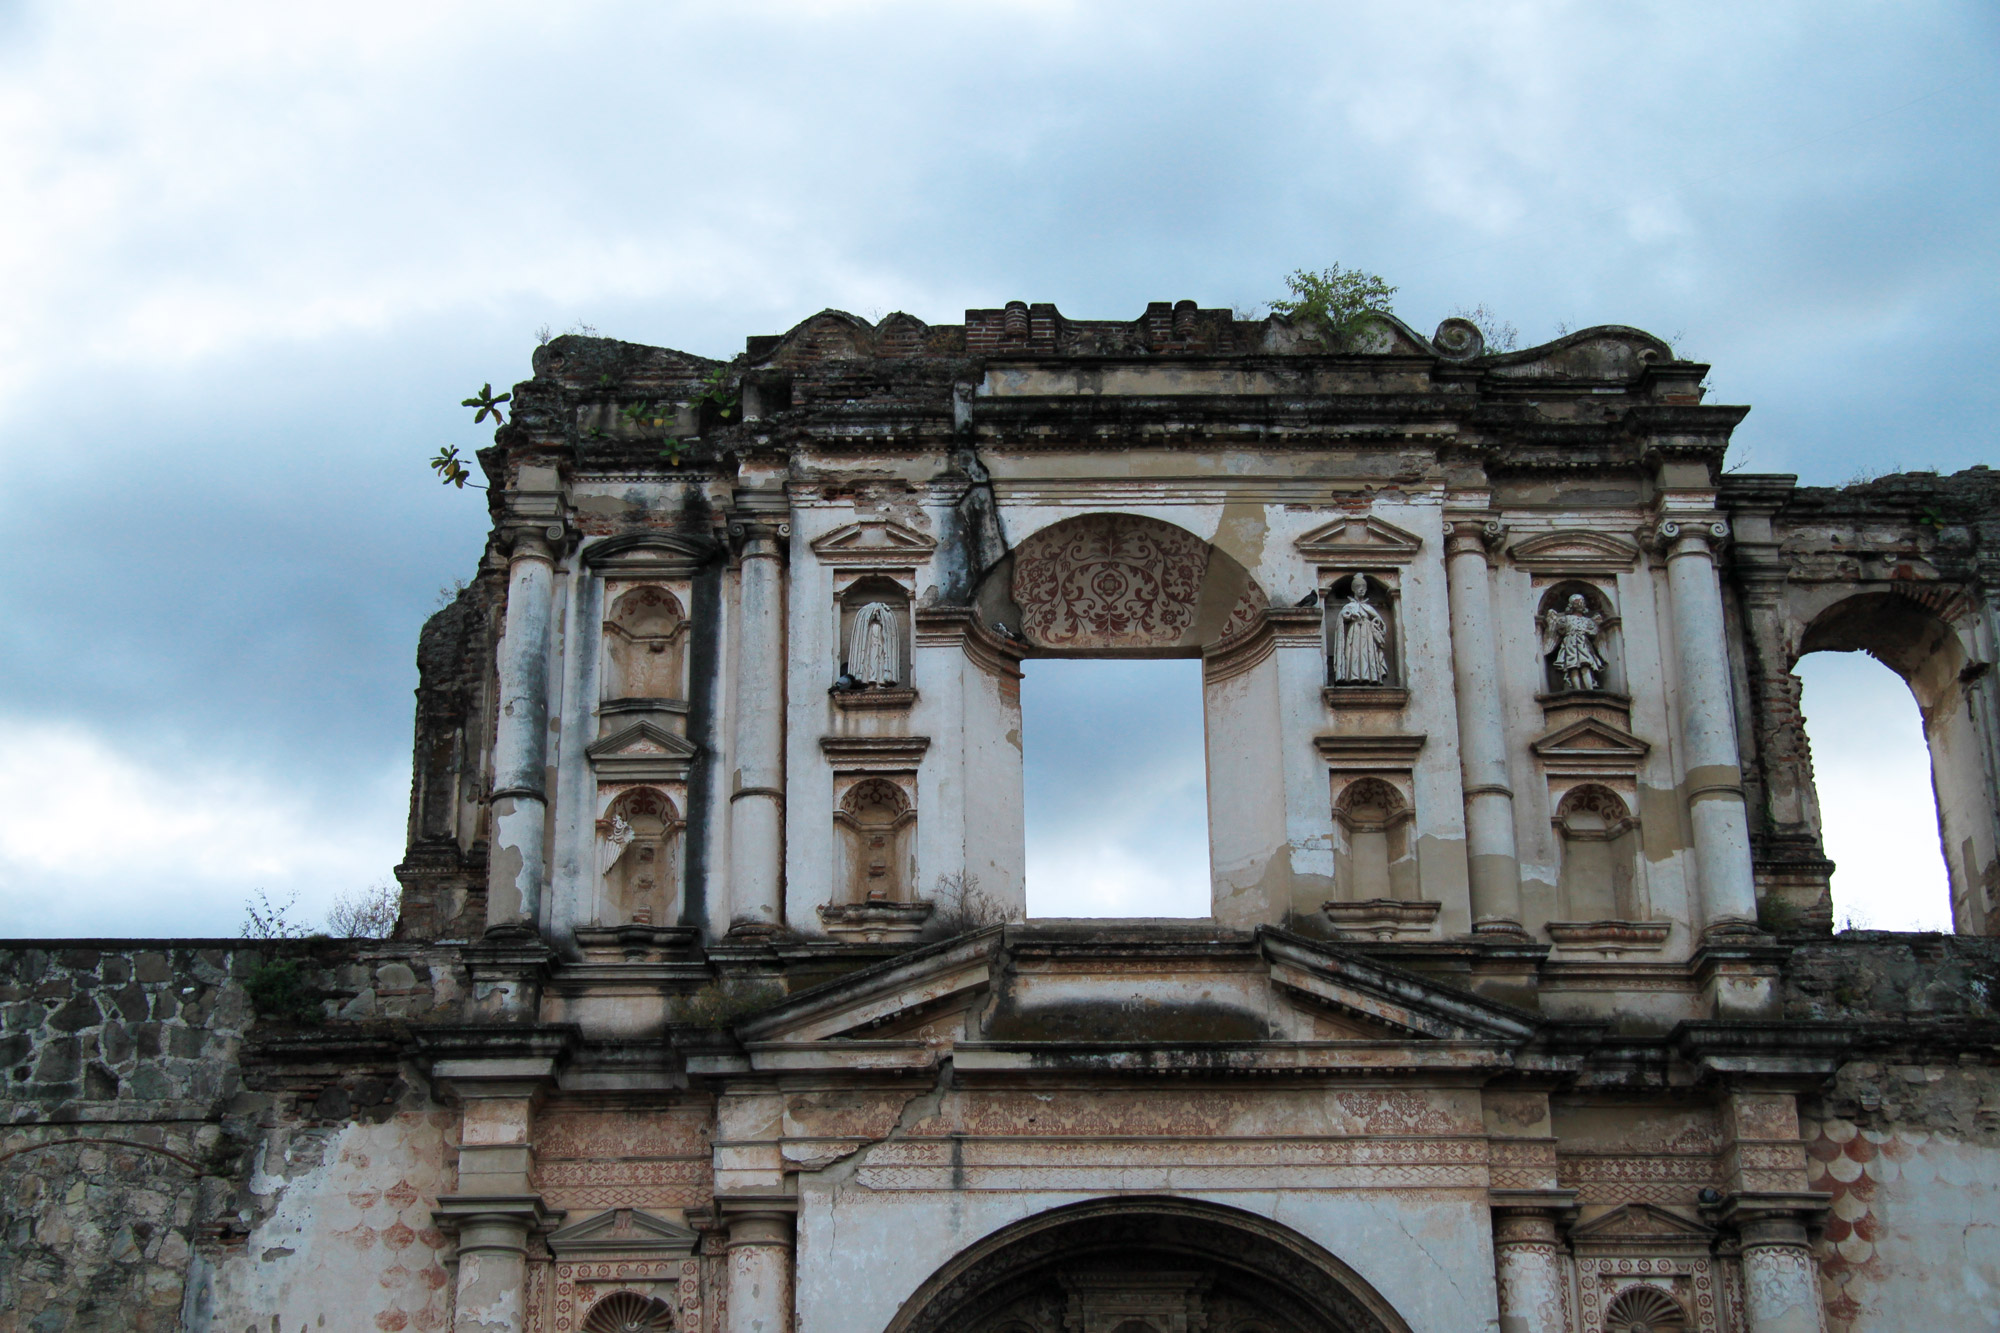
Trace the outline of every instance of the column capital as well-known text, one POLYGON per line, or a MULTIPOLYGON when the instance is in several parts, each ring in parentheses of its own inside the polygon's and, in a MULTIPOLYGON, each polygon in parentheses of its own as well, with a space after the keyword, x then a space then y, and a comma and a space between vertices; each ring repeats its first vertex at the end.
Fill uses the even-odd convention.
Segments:
POLYGON ((1643 544, 1670 557, 1698 554, 1714 557, 1732 537, 1731 527, 1725 519, 1711 515, 1684 515, 1661 518, 1639 532, 1643 544))
POLYGON ((529 522, 512 527, 506 534, 510 561, 537 560, 553 563, 556 546, 562 542, 566 532, 565 526, 559 522, 529 522))
POLYGON ((1447 515, 1444 526, 1447 555, 1478 554, 1492 560, 1508 535, 1508 526, 1487 512, 1466 514, 1447 515))
POLYGON ((764 558, 784 559, 786 541, 791 533, 791 523, 781 518, 770 515, 738 515, 730 520, 727 530, 731 543, 736 548, 739 559, 764 558))
POLYGON ((485 1235, 488 1246, 495 1243, 492 1232, 518 1227, 522 1245, 508 1245, 504 1239, 497 1242, 502 1248, 523 1248, 527 1232, 547 1232, 559 1227, 567 1211, 547 1208, 540 1195, 441 1195, 432 1214, 433 1223, 443 1233, 459 1237, 461 1253, 466 1250, 475 1230, 485 1235))

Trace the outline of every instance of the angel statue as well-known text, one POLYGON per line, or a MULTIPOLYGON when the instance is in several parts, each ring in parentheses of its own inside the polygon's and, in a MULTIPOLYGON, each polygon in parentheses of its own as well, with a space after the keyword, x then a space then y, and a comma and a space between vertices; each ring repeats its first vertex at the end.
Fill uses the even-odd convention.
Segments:
POLYGON ((1544 657, 1551 657, 1565 689, 1576 691, 1599 689, 1599 674, 1606 664, 1594 645, 1602 624, 1601 618, 1590 612, 1586 599, 1580 594, 1572 594, 1562 610, 1551 608, 1543 617, 1541 648, 1544 657))
POLYGON ((847 673, 856 687, 880 686, 893 687, 898 684, 900 662, 894 608, 882 601, 864 604, 856 613, 850 632, 847 673))
POLYGON ((1385 649, 1389 627, 1381 613, 1367 601, 1368 582, 1364 574, 1356 574, 1351 581, 1349 599, 1338 612, 1333 657, 1335 683, 1381 684, 1387 679, 1388 669, 1385 649))

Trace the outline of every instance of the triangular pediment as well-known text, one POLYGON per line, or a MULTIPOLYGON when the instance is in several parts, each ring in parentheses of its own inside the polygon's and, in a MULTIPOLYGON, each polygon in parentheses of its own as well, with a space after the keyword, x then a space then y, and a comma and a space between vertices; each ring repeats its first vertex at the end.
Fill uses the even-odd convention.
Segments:
POLYGON ((835 565, 855 565, 888 568, 911 568, 928 560, 936 547, 935 540, 923 533, 889 520, 863 520, 834 529, 811 542, 810 547, 822 562, 835 565))
POLYGON ((1321 564, 1348 567, 1406 563, 1414 558, 1423 543, 1416 535, 1371 515, 1357 515, 1339 519, 1312 530, 1296 540, 1296 548, 1307 558, 1321 564))
POLYGON ((558 1229, 547 1237, 548 1247, 558 1260, 588 1260, 691 1254, 700 1239, 697 1233, 685 1226, 637 1209, 619 1207, 558 1229))
POLYGON ((950 1048, 961 1069, 1041 1069, 1056 1063, 1124 1062, 1143 1051, 1147 1069, 1221 1057, 1248 1067, 1339 1066, 1358 1045, 1393 1063, 1395 1047, 1514 1048, 1535 1034, 1534 1016, 1341 949, 1280 931, 1203 931, 1161 939, 1161 928, 1085 930, 1084 923, 1033 923, 985 930, 866 969, 794 996, 734 1027, 754 1068, 901 1067, 929 1063, 950 1048))
POLYGON ((1631 1203, 1620 1206, 1593 1220, 1572 1228, 1572 1238, 1577 1241, 1608 1241, 1669 1239, 1705 1242, 1715 1234, 1714 1229, 1659 1207, 1643 1203, 1631 1203))
POLYGON ((1632 569, 1640 553, 1637 544, 1593 530, 1562 530, 1525 538, 1508 547, 1508 554, 1514 563, 1533 572, 1558 575, 1614 574, 1632 569))
POLYGON ((599 739, 586 747, 586 754, 599 777, 635 780, 684 780, 692 762, 700 753, 700 747, 676 733, 649 720, 640 720, 599 739))
POLYGON ((1650 751, 1649 743, 1600 718, 1585 717, 1557 729, 1531 743, 1532 750, 1542 758, 1583 758, 1628 760, 1635 763, 1650 751))

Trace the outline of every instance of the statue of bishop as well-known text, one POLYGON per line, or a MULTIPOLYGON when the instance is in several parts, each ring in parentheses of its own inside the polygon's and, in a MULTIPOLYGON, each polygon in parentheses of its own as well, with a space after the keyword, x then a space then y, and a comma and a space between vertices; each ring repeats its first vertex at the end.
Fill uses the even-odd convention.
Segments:
POLYGON ((1382 684, 1388 675, 1386 647, 1388 627, 1385 617, 1367 600, 1368 582, 1365 576, 1357 573, 1351 580, 1349 598, 1338 614, 1334 646, 1333 678, 1336 683, 1382 684))
POLYGON ((1542 653, 1549 657, 1566 690, 1579 691, 1597 690, 1605 663, 1595 647, 1602 625, 1601 619, 1590 612, 1586 599, 1580 594, 1572 594, 1563 609, 1552 608, 1543 616, 1542 653))
POLYGON ((847 672, 857 687, 893 687, 898 684, 900 663, 895 609, 885 602, 871 602, 862 606, 856 614, 850 633, 847 672))

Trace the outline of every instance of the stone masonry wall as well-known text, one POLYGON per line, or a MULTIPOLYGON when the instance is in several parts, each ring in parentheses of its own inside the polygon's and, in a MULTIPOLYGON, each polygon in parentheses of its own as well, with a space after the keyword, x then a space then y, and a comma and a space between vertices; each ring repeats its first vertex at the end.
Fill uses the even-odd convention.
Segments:
MULTIPOLYGON (((426 1246, 357 1239, 373 1223, 384 1238, 409 1217, 429 1227, 429 1199, 450 1176, 445 1126, 456 1118, 432 1105, 421 1078, 401 1061, 403 1024, 451 1020, 466 983, 450 952, 362 941, 13 942, 0 948, 0 1333, 264 1327, 299 1303, 281 1299, 285 1279, 307 1270, 287 1263, 286 1234, 322 1230, 337 1218, 328 1203, 304 1207, 332 1182, 354 1212, 347 1247, 375 1271, 401 1266, 410 1278, 390 1291, 373 1271, 364 1301, 409 1310, 399 1327, 425 1327, 419 1316, 439 1309, 441 1237, 426 1246), (383 1153, 389 1180, 374 1188, 364 1141, 414 1139, 430 1147, 422 1163, 383 1153)), ((353 1263, 332 1265, 313 1285, 353 1282, 353 1263)), ((317 1327, 363 1327, 344 1318, 317 1327)))

